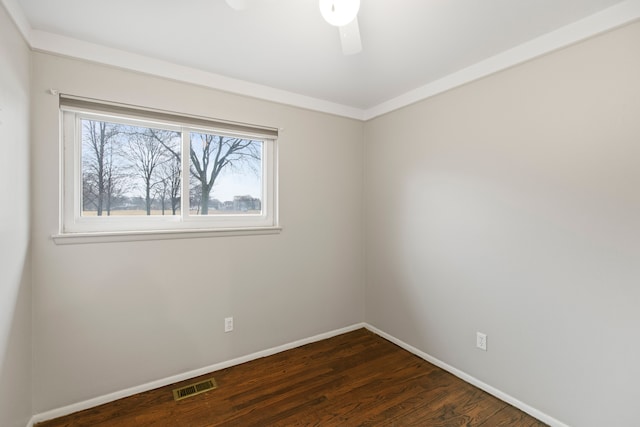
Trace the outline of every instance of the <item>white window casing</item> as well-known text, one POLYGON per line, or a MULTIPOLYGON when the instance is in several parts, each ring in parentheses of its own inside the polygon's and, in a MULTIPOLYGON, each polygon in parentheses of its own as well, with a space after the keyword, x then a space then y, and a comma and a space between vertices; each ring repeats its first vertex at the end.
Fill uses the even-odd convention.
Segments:
POLYGON ((82 98, 60 95, 61 127, 61 211, 60 232, 53 237, 57 244, 105 241, 138 240, 276 233, 280 231, 277 214, 277 129, 211 119, 82 98), (83 215, 82 120, 90 120, 172 131, 180 133, 181 189, 179 215, 127 215, 93 216, 83 215), (261 188, 260 213, 229 213, 219 212, 213 215, 192 214, 190 207, 190 137, 191 132, 261 142, 261 188))

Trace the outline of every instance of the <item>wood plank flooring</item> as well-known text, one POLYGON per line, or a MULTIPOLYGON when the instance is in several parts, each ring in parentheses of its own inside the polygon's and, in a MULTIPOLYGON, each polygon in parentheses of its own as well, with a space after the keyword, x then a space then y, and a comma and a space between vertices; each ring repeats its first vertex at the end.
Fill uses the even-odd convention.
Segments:
POLYGON ((356 331, 229 368, 187 381, 136 395, 64 417, 37 424, 37 427, 88 426, 96 427, 161 426, 209 427, 216 426, 442 426, 517 426, 536 427, 546 425, 528 415, 366 330, 356 331), (173 400, 172 389, 211 377, 215 378, 219 388, 177 402, 173 400))

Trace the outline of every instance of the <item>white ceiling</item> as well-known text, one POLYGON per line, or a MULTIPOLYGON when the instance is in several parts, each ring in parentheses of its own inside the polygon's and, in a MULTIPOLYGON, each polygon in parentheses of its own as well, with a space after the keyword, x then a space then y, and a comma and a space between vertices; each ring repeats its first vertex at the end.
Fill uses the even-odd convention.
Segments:
POLYGON ((242 12, 234 11, 221 0, 2 0, 12 2, 41 41, 56 34, 176 64, 321 100, 364 111, 474 65, 553 31, 593 16, 608 8, 619 9, 622 3, 637 5, 637 0, 363 0, 358 18, 364 52, 351 56, 342 55, 337 29, 327 24, 320 15, 317 0, 248 0, 250 8, 242 12))

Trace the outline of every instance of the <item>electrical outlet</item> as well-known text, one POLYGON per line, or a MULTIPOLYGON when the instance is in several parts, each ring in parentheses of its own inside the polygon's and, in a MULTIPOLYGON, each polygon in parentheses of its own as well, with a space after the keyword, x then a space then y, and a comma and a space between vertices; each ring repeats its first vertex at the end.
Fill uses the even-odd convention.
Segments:
POLYGON ((483 333, 479 332, 477 332, 476 341, 476 347, 484 351, 487 351, 487 335, 483 333))
POLYGON ((224 329, 225 333, 228 332, 232 332, 233 330, 233 317, 228 317, 224 319, 224 329))

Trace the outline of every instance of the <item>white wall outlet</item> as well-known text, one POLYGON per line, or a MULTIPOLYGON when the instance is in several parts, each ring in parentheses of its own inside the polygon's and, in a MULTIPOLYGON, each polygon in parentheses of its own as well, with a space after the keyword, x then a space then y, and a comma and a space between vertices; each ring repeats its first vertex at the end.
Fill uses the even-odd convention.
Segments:
POLYGON ((228 317, 224 319, 224 329, 225 333, 234 331, 233 330, 233 317, 228 317))
POLYGON ((476 347, 484 351, 487 351, 487 335, 483 333, 479 332, 477 332, 476 339, 476 347))

